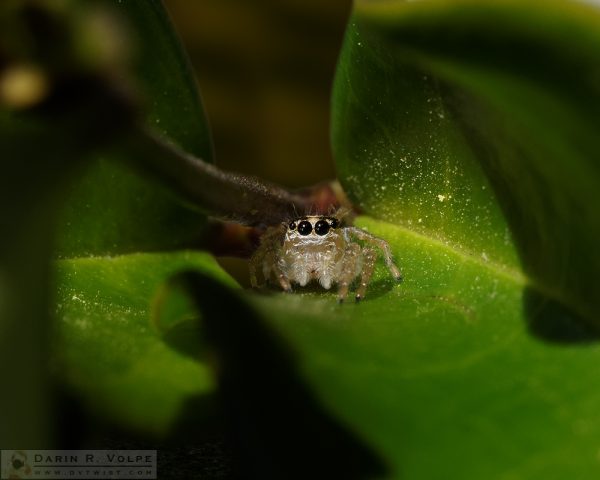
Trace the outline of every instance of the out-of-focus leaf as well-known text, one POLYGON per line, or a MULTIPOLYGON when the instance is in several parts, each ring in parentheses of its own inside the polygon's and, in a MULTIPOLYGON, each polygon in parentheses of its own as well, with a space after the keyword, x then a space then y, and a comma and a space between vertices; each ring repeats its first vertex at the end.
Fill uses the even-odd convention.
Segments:
MULTIPOLYGON (((190 243, 200 236, 204 222, 203 216, 185 206, 155 183, 141 178, 123 165, 127 162, 117 150, 111 155, 96 159, 81 180, 73 187, 66 205, 62 221, 58 252, 59 257, 85 256, 96 254, 171 249, 190 243)), ((191 68, 170 23, 167 13, 159 0, 133 0, 124 2, 113 0, 96 4, 104 9, 122 23, 133 44, 136 76, 134 88, 139 92, 140 100, 147 113, 147 123, 187 151, 207 161, 212 160, 212 147, 209 130, 191 68)), ((119 36, 107 26, 106 42, 119 42, 119 36)))
MULTIPOLYGON (((90 20, 90 16, 71 11, 67 2, 11 2, 2 2, 0 9, 0 229, 2 235, 0 242, 0 375, 5 393, 0 401, 3 418, 0 424, 0 448, 45 448, 52 444, 55 427, 51 412, 54 405, 47 368, 49 345, 48 291, 49 261, 56 217, 66 185, 88 156, 114 141, 124 127, 131 124, 131 105, 128 96, 115 93, 114 84, 107 78, 122 73, 115 58, 99 58, 93 54, 82 60, 71 42, 76 22, 90 20), (109 124, 103 122, 110 114, 116 119, 109 124)), ((90 46, 97 45, 98 37, 90 33, 86 38, 90 46)))
POLYGON ((386 470, 379 455, 355 436, 354 432, 336 418, 319 402, 298 373, 295 353, 266 323, 257 312, 239 293, 225 287, 198 271, 187 271, 174 278, 171 285, 190 296, 202 315, 202 337, 213 361, 223 415, 236 460, 237 474, 245 478, 280 478, 301 479, 312 478, 317 471, 320 478, 365 478, 380 477, 386 470), (299 451, 304 459, 298 463, 299 451))
POLYGON ((51 438, 52 423, 48 414, 52 408, 47 371, 48 336, 49 332, 47 282, 50 274, 48 260, 60 189, 65 183, 65 175, 77 168, 79 156, 89 153, 87 143, 78 147, 63 141, 58 120, 55 129, 29 125, 21 126, 5 123, 0 126, 0 228, 2 234, 0 241, 0 373, 5 394, 0 401, 0 409, 5 412, 0 427, 0 448, 8 449, 23 445, 31 445, 35 448, 43 448, 51 438), (39 147, 44 147, 46 158, 39 157, 39 147))
MULTIPOLYGON (((212 257, 207 253, 179 252, 180 253, 132 254, 114 257, 96 257, 62 260, 57 261, 57 281, 56 316, 61 319, 60 334, 55 347, 57 354, 55 365, 67 383, 85 397, 86 401, 94 410, 124 426, 141 431, 164 435, 178 422, 187 402, 198 400, 214 392, 213 376, 199 359, 201 352, 198 335, 192 335, 191 342, 195 341, 195 349, 182 350, 178 345, 169 345, 175 334, 179 335, 179 340, 184 340, 177 331, 185 319, 174 314, 176 301, 170 301, 170 310, 162 308, 157 302, 166 301, 161 288, 166 281, 180 270, 199 270, 225 285, 236 288, 235 282, 223 272, 212 257)), ((196 415, 202 417, 207 412, 197 410, 196 415)))

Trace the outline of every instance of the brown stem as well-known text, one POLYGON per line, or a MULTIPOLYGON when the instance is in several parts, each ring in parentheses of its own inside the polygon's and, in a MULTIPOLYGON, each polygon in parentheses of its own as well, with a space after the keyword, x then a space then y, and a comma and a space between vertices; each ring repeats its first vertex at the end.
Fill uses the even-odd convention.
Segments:
POLYGON ((147 127, 139 127, 135 130, 128 143, 128 160, 132 162, 136 168, 151 175, 186 200, 209 215, 228 221, 232 221, 246 225, 263 227, 276 224, 308 211, 313 203, 312 197, 291 193, 280 187, 255 178, 221 171, 216 167, 201 160, 185 152, 178 147, 168 142, 147 127))

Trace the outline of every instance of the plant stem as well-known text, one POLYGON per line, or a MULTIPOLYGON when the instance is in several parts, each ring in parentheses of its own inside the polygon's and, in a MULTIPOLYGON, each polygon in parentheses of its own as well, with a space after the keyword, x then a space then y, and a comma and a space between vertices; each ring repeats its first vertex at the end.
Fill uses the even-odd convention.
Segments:
POLYGON ((141 126, 134 130, 127 144, 128 160, 139 170, 150 175, 189 202, 209 215, 228 221, 232 221, 246 225, 262 227, 276 224, 307 212, 313 204, 312 197, 292 193, 280 187, 263 181, 257 178, 222 171, 216 167, 185 152, 175 145, 167 141, 147 127, 141 126))

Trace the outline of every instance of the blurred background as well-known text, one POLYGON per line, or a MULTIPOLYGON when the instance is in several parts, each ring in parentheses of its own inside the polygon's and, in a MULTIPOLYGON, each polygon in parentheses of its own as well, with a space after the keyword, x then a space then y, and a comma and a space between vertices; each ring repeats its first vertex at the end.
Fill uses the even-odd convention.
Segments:
POLYGON ((330 97, 335 67, 351 5, 351 0, 204 0, 191 2, 187 0, 164 0, 194 66, 214 140, 216 163, 223 169, 252 174, 289 187, 302 187, 335 177, 329 143, 329 125, 330 97))

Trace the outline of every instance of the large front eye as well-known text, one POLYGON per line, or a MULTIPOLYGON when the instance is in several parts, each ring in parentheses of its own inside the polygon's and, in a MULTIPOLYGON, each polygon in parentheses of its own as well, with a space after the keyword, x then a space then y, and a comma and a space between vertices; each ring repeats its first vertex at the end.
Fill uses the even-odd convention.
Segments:
POLYGON ((318 235, 322 236, 327 234, 330 228, 330 226, 328 222, 324 220, 319 220, 315 225, 315 231, 318 235))
POLYGON ((312 226, 310 222, 305 220, 299 223, 298 228, 298 232, 302 235, 308 235, 310 234, 312 230, 312 226))

